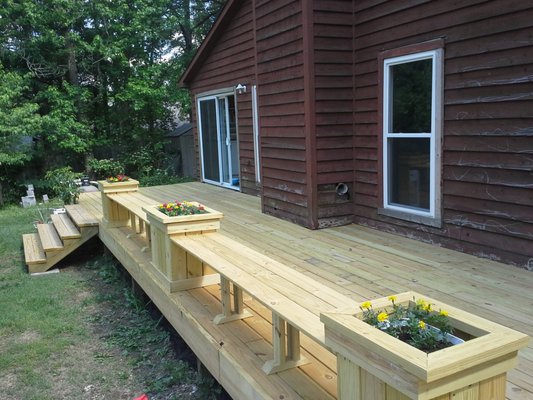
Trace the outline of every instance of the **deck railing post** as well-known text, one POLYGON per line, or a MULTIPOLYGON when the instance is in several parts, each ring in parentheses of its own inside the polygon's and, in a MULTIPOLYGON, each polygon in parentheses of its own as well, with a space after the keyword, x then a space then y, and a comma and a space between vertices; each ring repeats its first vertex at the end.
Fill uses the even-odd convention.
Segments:
POLYGON ((109 195, 113 194, 134 192, 138 191, 139 184, 138 180, 130 179, 128 181, 120 182, 108 182, 104 180, 98 182, 98 187, 101 193, 103 212, 103 222, 106 227, 116 227, 127 226, 130 221, 130 214, 128 210, 111 199, 109 195))

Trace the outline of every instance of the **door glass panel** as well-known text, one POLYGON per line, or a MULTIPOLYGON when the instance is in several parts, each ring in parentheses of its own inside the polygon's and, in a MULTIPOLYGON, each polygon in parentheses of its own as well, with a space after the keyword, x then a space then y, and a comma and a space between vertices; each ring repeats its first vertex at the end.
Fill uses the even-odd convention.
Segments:
POLYGON ((392 65, 390 69, 392 96, 391 104, 392 108, 392 133, 426 133, 431 132, 432 65, 432 59, 424 60, 392 65))
POLYGON ((430 138, 419 139, 415 138, 400 138, 398 139, 389 139, 389 199, 390 203, 421 209, 429 210, 430 188, 430 138))
POLYGON ((222 174, 222 182, 227 184, 231 183, 230 178, 229 151, 230 141, 228 135, 229 133, 227 128, 228 120, 228 110, 226 106, 226 97, 218 98, 219 112, 219 122, 220 144, 221 157, 222 163, 221 162, 222 174))
POLYGON ((217 124, 216 111, 216 101, 213 99, 200 101, 200 119, 202 138, 203 164, 204 178, 210 180, 218 182, 220 180, 219 171, 219 153, 217 124))
POLYGON ((204 171, 203 178, 208 181, 235 188, 239 188, 239 162, 238 145, 236 121, 236 104, 234 95, 227 94, 218 96, 208 99, 201 99, 199 102, 199 114, 202 149, 203 171, 204 171))
POLYGON ((231 182, 230 182, 232 186, 239 186, 239 158, 237 138, 236 113, 235 96, 228 96, 228 107, 229 129, 229 136, 230 142, 229 155, 231 166, 231 182))

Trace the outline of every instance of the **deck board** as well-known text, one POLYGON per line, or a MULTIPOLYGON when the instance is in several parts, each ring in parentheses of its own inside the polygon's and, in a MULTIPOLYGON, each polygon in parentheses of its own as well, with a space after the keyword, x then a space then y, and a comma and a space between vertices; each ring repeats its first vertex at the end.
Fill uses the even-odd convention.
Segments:
MULTIPOLYGON (((205 184, 195 182, 186 184, 141 188, 139 193, 161 203, 176 200, 196 200, 224 213, 225 217, 221 222, 221 233, 351 298, 355 302, 389 295, 396 292, 413 290, 474 313, 493 321, 533 336, 533 273, 522 269, 360 226, 352 225, 313 231, 261 213, 260 198, 205 184)), ((261 306, 244 298, 245 302, 257 317, 220 328, 214 328, 213 335, 221 340, 228 336, 235 340, 242 333, 241 343, 252 353, 261 351, 268 342, 270 324, 267 311, 261 311, 261 306)), ((508 374, 507 399, 512 400, 533 399, 533 342, 520 353, 518 366, 508 374)), ((267 393, 278 393, 271 387, 286 388, 302 384, 301 380, 312 379, 314 374, 325 374, 331 359, 309 372, 291 377, 291 373, 283 373, 278 377, 258 383, 267 393)), ((207 325, 210 314, 218 313, 216 288, 197 289, 202 295, 195 298, 192 293, 183 294, 209 310, 200 320, 207 325)), ((102 218, 100 193, 84 193, 79 201, 97 220, 102 218)), ((246 361, 244 366, 261 365, 268 355, 251 360, 247 352, 239 355, 246 361)), ((293 388, 286 398, 292 398, 296 392, 293 388)), ((232 348, 237 347, 236 342, 232 342, 232 348)))

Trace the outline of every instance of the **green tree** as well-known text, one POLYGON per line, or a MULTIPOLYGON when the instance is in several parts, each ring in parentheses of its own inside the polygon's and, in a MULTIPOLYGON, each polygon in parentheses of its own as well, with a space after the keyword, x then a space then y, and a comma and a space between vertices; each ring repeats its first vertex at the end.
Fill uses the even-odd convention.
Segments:
POLYGON ((19 74, 15 72, 6 72, 0 63, 0 190, 0 206, 4 203, 3 187, 7 184, 11 185, 24 166, 31 160, 33 149, 32 137, 39 134, 41 129, 41 118, 37 112, 39 107, 32 99, 28 87, 29 76, 19 74))
MULTIPOLYGON (((25 77, 22 85, 33 101, 32 112, 40 115, 41 132, 31 131, 38 139, 38 156, 35 160, 40 163, 40 170, 70 165, 77 169, 87 165, 91 158, 115 158, 128 164, 128 155, 142 148, 143 154, 159 154, 165 132, 172 128, 176 107, 188 112, 190 105, 187 93, 177 87, 177 80, 210 28, 225 1, 161 0, 0 0, 0 59, 6 70, 25 77)), ((30 130, 31 124, 21 129, 30 130)))
POLYGON ((21 75, 15 72, 6 72, 0 64, 0 166, 6 167, 21 166, 31 159, 31 138, 40 133, 41 127, 41 118, 37 111, 39 107, 31 98, 31 94, 28 90, 28 75, 21 75))

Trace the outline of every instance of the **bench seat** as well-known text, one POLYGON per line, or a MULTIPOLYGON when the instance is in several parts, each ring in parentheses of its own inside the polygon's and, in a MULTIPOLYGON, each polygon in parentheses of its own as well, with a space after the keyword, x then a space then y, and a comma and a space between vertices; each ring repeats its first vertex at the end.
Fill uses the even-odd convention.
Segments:
POLYGON ((347 297, 293 269, 286 266, 217 232, 198 235, 185 235, 175 236, 170 239, 184 250, 206 263, 221 276, 221 284, 223 313, 215 319, 215 322, 225 322, 250 316, 242 310, 241 290, 243 290, 263 305, 272 311, 274 359, 266 363, 263 369, 268 373, 274 373, 303 364, 306 361, 300 358, 299 332, 303 333, 325 347, 324 325, 320 320, 320 312, 354 310, 354 301, 347 297), (234 299, 234 310, 229 306, 230 300, 229 282, 233 283, 234 299))
POLYGON ((112 200, 128 210, 139 218, 146 223, 149 223, 145 212, 142 208, 143 206, 156 204, 157 202, 154 200, 137 192, 129 192, 125 193, 111 193, 107 194, 108 198, 112 200))

